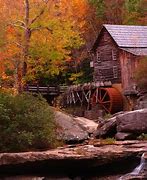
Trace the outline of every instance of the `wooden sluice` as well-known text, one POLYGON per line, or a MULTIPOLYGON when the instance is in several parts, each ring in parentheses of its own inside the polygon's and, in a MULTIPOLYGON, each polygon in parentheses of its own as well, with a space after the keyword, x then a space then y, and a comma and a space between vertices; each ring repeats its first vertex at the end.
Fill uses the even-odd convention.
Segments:
POLYGON ((42 86, 37 84, 37 85, 28 84, 24 86, 23 89, 24 92, 28 92, 34 94, 41 94, 47 101, 51 106, 57 106, 57 101, 56 99, 67 90, 67 86, 52 86, 50 85, 46 86, 42 86))
POLYGON ((39 93, 43 95, 48 101, 51 105, 55 105, 56 107, 56 97, 57 97, 61 94, 63 96, 60 101, 60 105, 63 107, 70 107, 75 106, 83 108, 86 110, 90 110, 95 107, 97 106, 101 109, 105 110, 106 113, 112 113, 112 114, 122 110, 123 108, 123 100, 122 95, 118 90, 113 87, 110 81, 105 81, 107 82, 88 83, 70 86, 69 87, 65 86, 47 86, 31 85, 27 85, 24 87, 24 91, 34 93, 39 93))
POLYGON ((111 82, 109 81, 105 82, 101 82, 93 83, 95 82, 90 83, 86 83, 82 85, 74 85, 69 87, 66 92, 64 97, 65 105, 66 106, 84 106, 86 110, 90 110, 97 105, 106 111, 106 113, 114 113, 122 110, 123 106, 123 99, 121 94, 117 89, 113 88, 111 82))

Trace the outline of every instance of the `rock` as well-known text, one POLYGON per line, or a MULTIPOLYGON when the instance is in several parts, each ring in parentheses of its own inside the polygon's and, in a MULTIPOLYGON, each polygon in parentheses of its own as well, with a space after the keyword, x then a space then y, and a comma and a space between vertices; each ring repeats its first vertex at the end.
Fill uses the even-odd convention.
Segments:
POLYGON ((142 95, 138 98, 136 107, 134 108, 139 109, 147 108, 147 91, 146 93, 142 93, 144 94, 142 95))
POLYGON ((147 109, 140 109, 142 110, 137 110, 129 112, 127 112, 123 114, 116 117, 117 121, 117 132, 123 132, 139 134, 140 133, 147 133, 147 109))
POLYGON ((104 120, 100 123, 99 124, 97 129, 94 133, 95 137, 98 138, 114 137, 118 140, 126 140, 135 139, 142 133, 147 133, 147 108, 145 109, 138 110, 126 112, 121 112, 117 114, 113 117, 107 120, 104 120))
POLYGON ((129 133, 117 132, 115 136, 115 139, 118 140, 127 140, 136 139, 137 135, 136 137, 135 134, 129 133))
POLYGON ((1 179, 0 177, 0 180, 44 180, 44 177, 30 176, 32 175, 28 176, 12 176, 4 177, 1 179))
POLYGON ((98 116, 97 112, 96 112, 92 110, 85 110, 84 115, 85 118, 92 120, 94 120, 98 118, 98 116))
MULTIPOLYGON (((7 172, 9 171, 13 172, 11 168, 15 168, 15 171, 21 172, 20 167, 23 171, 30 167, 32 175, 37 169, 37 173, 40 169, 44 169, 46 168, 48 173, 53 171, 57 172, 57 170, 63 170, 67 172, 72 172, 81 169, 84 173, 87 169, 96 167, 96 168, 104 166, 109 164, 110 169, 111 163, 118 162, 117 168, 122 161, 127 160, 126 164, 131 159, 136 157, 143 153, 143 152, 147 152, 147 141, 123 141, 115 142, 114 144, 108 145, 102 144, 104 145, 98 144, 99 140, 93 144, 81 145, 73 147, 69 146, 40 152, 34 152, 12 153, 0 153, 0 174, 7 172)), ((125 166, 121 166, 122 169, 125 166)))
POLYGON ((117 116, 125 113, 125 111, 121 111, 119 112, 118 112, 112 115, 114 116, 112 117, 116 117, 117 116))
POLYGON ((79 124, 80 127, 85 131, 90 134, 91 134, 96 131, 97 127, 98 127, 98 123, 95 122, 86 118, 82 117, 78 117, 74 118, 74 119, 77 124, 79 124))
POLYGON ((55 120, 59 127, 58 130, 57 135, 58 133, 58 138, 63 140, 67 143, 78 143, 83 141, 89 138, 89 137, 88 133, 81 128, 74 119, 73 117, 62 112, 56 111, 55 112, 55 120))
POLYGON ((104 120, 104 122, 99 125, 95 133, 94 134, 96 138, 104 137, 102 138, 109 137, 113 137, 116 133, 116 117, 112 117, 114 118, 110 118, 109 120, 104 120))
POLYGON ((136 175, 136 176, 129 174, 126 175, 121 177, 117 180, 147 180, 147 178, 142 176, 136 175))
POLYGON ((104 125, 105 123, 104 124, 105 121, 106 120, 101 117, 100 117, 96 120, 93 121, 99 124, 100 127, 100 125, 104 125))
POLYGON ((59 177, 61 178, 55 177, 56 178, 52 177, 46 177, 41 180, 73 180, 71 178, 65 177, 59 177))
POLYGON ((103 117, 105 115, 105 111, 101 109, 100 108, 98 105, 94 105, 96 106, 93 106, 91 110, 86 110, 84 113, 84 117, 85 117, 92 120, 96 120, 100 117, 103 117))
POLYGON ((140 101, 138 107, 138 109, 147 108, 147 100, 142 100, 144 101, 140 101))

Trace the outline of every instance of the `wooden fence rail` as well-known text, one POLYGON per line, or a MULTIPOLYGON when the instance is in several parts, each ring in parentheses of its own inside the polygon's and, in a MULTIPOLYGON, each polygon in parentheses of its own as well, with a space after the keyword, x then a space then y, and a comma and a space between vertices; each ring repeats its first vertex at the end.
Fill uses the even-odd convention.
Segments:
POLYGON ((46 86, 32 85, 27 85, 25 86, 24 87, 24 91, 29 92, 35 93, 39 93, 45 95, 51 95, 55 96, 60 94, 61 93, 65 92, 65 91, 67 88, 67 86, 46 86))

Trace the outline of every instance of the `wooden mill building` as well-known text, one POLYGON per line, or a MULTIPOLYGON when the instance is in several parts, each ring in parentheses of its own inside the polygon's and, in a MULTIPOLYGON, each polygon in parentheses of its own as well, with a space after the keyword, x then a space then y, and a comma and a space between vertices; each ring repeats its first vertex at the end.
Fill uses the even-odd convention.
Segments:
POLYGON ((103 25, 103 26, 91 50, 91 67, 93 67, 93 82, 90 82, 83 85, 79 85, 69 88, 66 97, 67 101, 67 105, 73 105, 83 107, 87 106, 85 109, 89 111, 95 111, 97 116, 99 110, 105 110, 106 113, 110 113, 112 114, 124 110, 131 110, 134 108, 137 97, 137 87, 135 83, 134 77, 134 73, 139 63, 143 58, 147 57, 147 26, 141 26, 119 25, 103 25))
POLYGON ((119 25, 103 25, 103 26, 96 40, 92 49, 94 73, 93 78, 95 82, 100 81, 111 81, 113 85, 114 84, 121 84, 122 89, 124 94, 126 95, 130 95, 135 93, 136 91, 136 86, 134 80, 134 72, 139 62, 142 58, 146 56, 147 58, 147 26, 141 26, 119 25))

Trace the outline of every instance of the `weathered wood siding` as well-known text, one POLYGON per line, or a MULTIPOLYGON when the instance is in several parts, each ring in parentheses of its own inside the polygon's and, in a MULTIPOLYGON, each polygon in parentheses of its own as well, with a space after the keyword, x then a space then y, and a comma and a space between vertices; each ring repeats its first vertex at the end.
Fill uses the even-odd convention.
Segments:
POLYGON ((93 78, 95 82, 100 81, 110 81, 113 83, 120 83, 121 81, 121 74, 119 56, 119 51, 117 46, 112 38, 106 30, 104 29, 101 33, 98 43, 98 47, 97 48, 94 52, 94 60, 93 58, 94 66, 94 71, 93 78))
POLYGON ((122 83, 123 91, 128 91, 135 90, 135 86, 134 73, 138 65, 139 61, 139 57, 136 56, 132 54, 122 50, 120 50, 120 59, 121 65, 122 79, 122 83))

